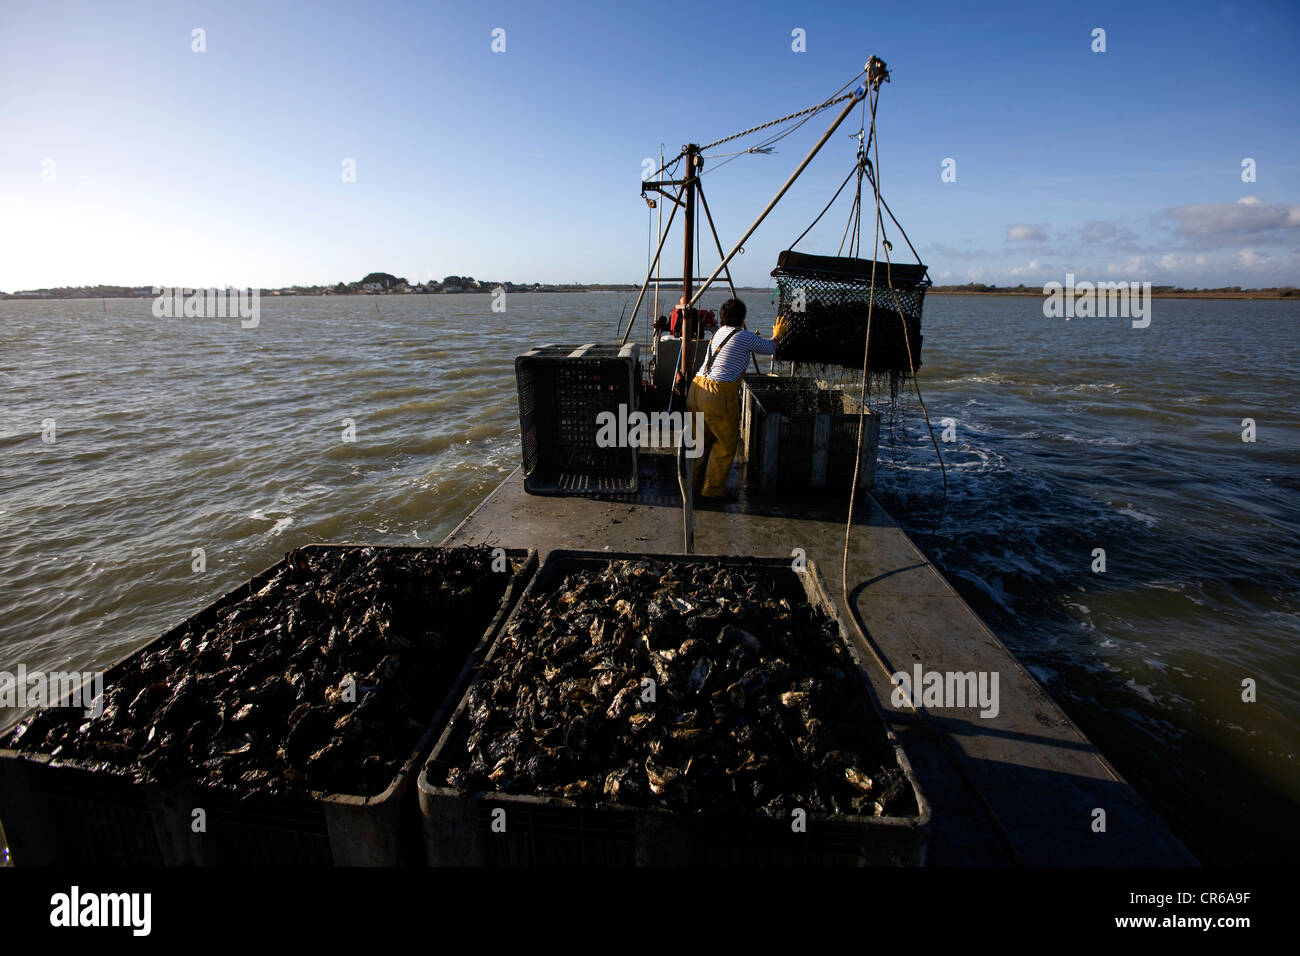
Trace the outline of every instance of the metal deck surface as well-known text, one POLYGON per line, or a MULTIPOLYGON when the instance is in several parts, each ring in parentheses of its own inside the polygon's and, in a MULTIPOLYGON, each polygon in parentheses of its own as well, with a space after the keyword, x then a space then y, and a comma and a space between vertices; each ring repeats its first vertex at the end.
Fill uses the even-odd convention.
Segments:
MULTIPOLYGON (((849 587, 858 621, 888 671, 877 666, 868 646, 860 646, 864 666, 934 812, 927 862, 932 865, 1195 865, 1195 859, 963 600, 870 495, 859 499, 848 568, 849 587), (998 673, 999 713, 981 718, 978 707, 924 709, 924 717, 892 706, 890 672, 911 672, 916 663, 925 671, 998 673), (1094 832, 1095 809, 1105 810, 1106 832, 1094 832)), ((538 549, 543 559, 552 548, 682 553, 682 518, 672 457, 641 455, 639 493, 620 497, 535 497, 524 492, 521 472, 517 469, 446 538, 443 544, 484 544, 538 549)), ((724 508, 695 511, 695 554, 789 556, 799 547, 820 567, 831 594, 839 601, 846 493, 767 498, 744 494, 724 508)))

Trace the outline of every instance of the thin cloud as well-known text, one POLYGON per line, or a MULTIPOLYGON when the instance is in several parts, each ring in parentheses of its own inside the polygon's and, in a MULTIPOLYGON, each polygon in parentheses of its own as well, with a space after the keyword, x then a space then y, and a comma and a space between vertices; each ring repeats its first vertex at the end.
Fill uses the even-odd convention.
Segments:
POLYGON ((1115 238, 1118 234, 1118 227, 1115 223, 1106 221, 1091 221, 1082 226, 1080 237, 1083 241, 1092 242, 1102 241, 1115 238))
POLYGON ((1165 215, 1175 223, 1175 235, 1193 241, 1202 246, 1219 245, 1242 245, 1286 240, 1300 234, 1300 204, 1270 204, 1249 195, 1236 203, 1197 204, 1174 207, 1165 211, 1165 215))
POLYGON ((1006 241, 1011 242, 1045 242, 1047 237, 1045 230, 1042 226, 1030 224, 1014 224, 1009 228, 1006 241))

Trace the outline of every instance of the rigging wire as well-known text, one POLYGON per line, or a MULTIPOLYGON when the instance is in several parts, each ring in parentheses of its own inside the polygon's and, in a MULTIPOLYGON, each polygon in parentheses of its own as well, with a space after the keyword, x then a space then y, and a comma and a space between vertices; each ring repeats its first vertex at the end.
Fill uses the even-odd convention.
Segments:
POLYGON ((701 177, 706 173, 715 171, 725 166, 740 156, 755 153, 772 153, 772 145, 794 133, 816 114, 811 114, 801 120, 789 129, 776 134, 748 149, 729 154, 713 154, 705 158, 712 158, 716 156, 727 156, 722 162, 701 173, 701 177))
POLYGON ((811 231, 830 208, 853 176, 855 171, 852 169, 839 188, 828 203, 813 221, 789 247, 791 250, 811 231))
POLYGON ((701 154, 705 159, 726 158, 755 153, 768 153, 774 151, 762 146, 756 146, 746 149, 728 153, 701 154))
MULTIPOLYGON (((889 214, 891 219, 898 228, 914 257, 917 262, 920 263, 920 258, 901 224, 892 212, 892 211, 881 195, 880 200, 883 207, 889 214)), ((873 188, 878 190, 874 176, 874 173, 869 164, 866 173, 869 180, 873 185, 873 188)))
MULTIPOLYGON (((870 334, 883 220, 881 214, 882 199, 877 177, 871 177, 875 202, 873 253, 870 290, 867 309, 867 336, 865 344, 860 388, 857 450, 841 559, 841 578, 842 598, 849 622, 887 680, 893 684, 893 673, 858 621, 856 609, 850 602, 848 583, 848 563, 865 424, 870 334)), ((942 749, 946 751, 957 771, 967 783, 1001 837, 1008 851, 1018 864, 1024 862, 1008 832, 992 806, 976 786, 949 740, 934 727, 924 708, 917 708, 914 692, 904 698, 909 708, 927 728, 942 749)), ((893 296, 900 320, 904 322, 904 337, 915 384, 916 379, 910 343, 897 292, 892 283, 892 265, 887 245, 885 278, 893 296)), ((879 90, 878 85, 871 103, 871 128, 875 149, 875 167, 879 166, 878 143, 874 136, 879 90)), ((922 399, 922 409, 933 442, 933 430, 922 399)), ((942 471, 943 461, 936 442, 935 446, 942 471)), ((945 504, 947 495, 946 472, 944 472, 944 492, 945 504)), ((922 396, 917 383, 918 400, 922 396)))
MULTIPOLYGON (((849 257, 854 258, 860 256, 861 242, 861 203, 863 167, 867 159, 864 143, 866 124, 866 98, 864 98, 859 130, 855 135, 858 141, 858 148, 854 170, 857 177, 857 185, 854 202, 851 207, 848 219, 837 256, 841 254, 846 238, 849 242, 849 257)), ((870 140, 865 148, 870 150, 870 140)))
POLYGON ((759 125, 723 138, 701 147, 701 152, 715 147, 802 116, 810 117, 820 111, 852 97, 852 93, 841 95, 845 89, 849 87, 867 71, 864 69, 859 71, 824 102, 820 104, 759 125))
MULTIPOLYGON (((849 226, 856 225, 855 240, 850 246, 850 255, 861 250, 861 183, 864 175, 872 185, 875 204, 873 255, 861 384, 857 447, 841 563, 842 597, 850 623, 886 678, 892 682, 892 673, 873 643, 858 622, 855 608, 851 605, 848 587, 848 562, 865 423, 869 341, 876 284, 877 260, 883 229, 882 206, 898 228, 919 264, 920 259, 905 231, 881 195, 877 170, 879 163, 875 124, 879 95, 879 82, 872 91, 870 82, 863 106, 863 126, 866 126, 866 99, 870 98, 870 131, 865 148, 860 145, 858 162, 825 209, 795 242, 800 241, 823 216, 855 173, 859 180, 849 226), (874 145, 875 164, 865 158, 874 145)), ((938 732, 923 709, 918 709, 914 700, 907 700, 908 705, 951 758, 957 771, 966 781, 1015 860, 1023 863, 1017 848, 993 808, 974 784, 948 739, 938 732)), ((865 72, 864 68, 834 95, 822 104, 732 135, 701 148, 701 152, 790 120, 803 117, 794 127, 768 138, 759 146, 733 154, 709 170, 716 170, 739 156, 755 152, 791 134, 816 113, 848 97, 837 95, 865 72)), ((915 367, 909 336, 896 289, 892 282, 891 246, 885 237, 885 277, 903 327, 909 365, 913 372, 913 381, 931 439, 938 457, 943 479, 944 498, 938 521, 930 535, 931 542, 946 510, 948 490, 945 467, 915 373, 915 367)), ((662 164, 656 174, 673 169, 685 155, 684 150, 667 164, 662 164)), ((683 516, 688 540, 691 536, 691 518, 686 511, 683 516)), ((681 455, 677 455, 679 485, 683 482, 681 455)), ((683 483, 682 492, 685 501, 686 491, 683 483)), ((697 234, 697 262, 699 238, 697 234)))
MULTIPOLYGON (((927 547, 931 545, 945 515, 948 502, 948 487, 946 468, 922 394, 916 370, 917 368, 910 344, 910 337, 896 290, 892 282, 891 244, 885 240, 883 247, 886 263, 886 278, 903 330, 903 337, 908 357, 908 366, 912 371, 912 381, 940 467, 943 489, 939 515, 927 538, 927 547)), ((873 192, 880 195, 878 170, 873 180, 873 192)), ((883 233, 884 228, 879 205, 875 214, 883 233)), ((875 147, 878 166, 878 140, 875 147)))
POLYGON ((820 105, 808 108, 721 139, 701 148, 701 152, 765 129, 799 118, 801 120, 788 130, 780 131, 748 149, 729 154, 713 154, 704 158, 714 158, 729 157, 722 162, 704 171, 700 175, 717 170, 742 155, 770 152, 771 145, 792 134, 808 121, 824 109, 852 97, 853 93, 840 95, 853 84, 867 71, 863 68, 820 105))
MULTIPOLYGON (((660 290, 661 267, 659 261, 654 261, 653 266, 655 274, 655 284, 652 313, 652 318, 648 329, 644 332, 648 353, 654 357, 654 341, 658 333, 655 330, 655 324, 660 314, 659 296, 660 290)), ((656 203, 658 218, 656 228, 657 240, 662 242, 663 230, 662 203, 662 195, 656 203)), ((662 141, 659 146, 659 155, 661 166, 663 162, 664 146, 662 141)), ((651 359, 657 363, 658 359, 651 359)))
POLYGON ((666 174, 670 180, 672 176, 672 171, 685 155, 684 151, 667 163, 663 163, 661 158, 661 166, 654 172, 649 175, 644 181, 656 178, 661 174, 666 174))
MULTIPOLYGON (((702 268, 701 241, 701 230, 697 222, 695 232, 695 254, 693 262, 693 270, 702 268)), ((691 277, 692 288, 694 288, 694 276, 691 277)), ((702 301, 699 307, 703 307, 702 301)))
MULTIPOLYGON (((720 261, 724 261, 725 257, 718 234, 711 215, 701 184, 697 183, 697 192, 718 253, 720 261)), ((732 297, 736 298, 736 289, 729 268, 724 265, 723 270, 732 297)))
MULTIPOLYGON (((775 134, 757 144, 749 149, 730 154, 722 154, 730 157, 705 172, 711 172, 726 165, 740 156, 752 153, 767 153, 772 152, 772 145, 793 134, 817 114, 810 114, 788 129, 775 134)), ((845 97, 841 97, 834 102, 842 101, 845 97)))
MULTIPOLYGON (((715 141, 699 148, 700 154, 706 158, 730 157, 708 170, 702 171, 699 175, 724 166, 738 156, 767 151, 767 147, 793 133, 807 121, 822 111, 855 95, 852 91, 843 93, 867 72, 865 68, 859 71, 822 103, 747 129, 715 141), (704 155, 705 151, 763 130, 786 123, 794 119, 800 119, 799 123, 787 130, 777 133, 753 147, 735 153, 704 155)), ((650 177, 656 177, 666 172, 671 176, 671 171, 686 154, 685 148, 677 156, 660 166, 650 177)))
POLYGON ((843 253, 845 241, 849 241, 849 256, 853 258, 855 242, 849 238, 853 236, 855 240, 858 236, 853 231, 856 219, 858 228, 860 229, 861 185, 861 161, 860 156, 854 170, 850 175, 856 174, 858 178, 858 188, 853 202, 850 207, 848 219, 836 254, 840 257, 843 253))
MULTIPOLYGON (((656 210, 647 206, 647 274, 654 270, 657 264, 654 260, 654 251, 657 247, 657 241, 653 238, 655 213, 658 206, 658 201, 656 201, 656 210)), ((653 319, 647 326, 646 333, 650 332, 653 327, 653 319)), ((658 288, 656 284, 656 305, 653 311, 657 311, 657 296, 658 288)), ((620 317, 619 328, 622 329, 622 317, 620 317)), ((645 339, 645 333, 642 338, 645 339)), ((647 348, 649 343, 647 339, 647 348)), ((660 210, 660 218, 662 214, 660 210)))

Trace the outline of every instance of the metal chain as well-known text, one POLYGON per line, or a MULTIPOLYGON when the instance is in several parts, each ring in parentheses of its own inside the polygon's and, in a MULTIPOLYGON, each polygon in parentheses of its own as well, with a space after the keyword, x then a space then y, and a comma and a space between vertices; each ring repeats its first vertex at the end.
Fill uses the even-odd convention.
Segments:
POLYGON ((853 97, 855 93, 851 92, 829 100, 823 103, 748 129, 701 147, 701 151, 707 150, 762 130, 808 114, 814 113, 853 97))
MULTIPOLYGON (((830 99, 822 103, 734 134, 699 148, 701 153, 715 147, 802 116, 813 114, 852 97, 856 93, 838 94, 858 80, 864 73, 868 73, 868 85, 877 90, 881 80, 888 81, 888 71, 884 69, 884 65, 872 57, 865 68, 853 77, 830 99)), ((658 175, 673 166, 687 154, 684 148, 677 156, 659 168, 654 175, 658 175)), ((740 155, 752 151, 746 150, 734 155, 740 155)))

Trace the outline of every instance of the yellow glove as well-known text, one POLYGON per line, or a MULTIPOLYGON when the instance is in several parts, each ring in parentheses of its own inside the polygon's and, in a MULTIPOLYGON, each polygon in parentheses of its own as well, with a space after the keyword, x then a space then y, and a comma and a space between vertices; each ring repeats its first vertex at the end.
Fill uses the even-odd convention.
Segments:
POLYGON ((782 316, 778 315, 774 323, 772 330, 772 339, 774 340, 780 338, 784 332, 784 320, 782 316))

